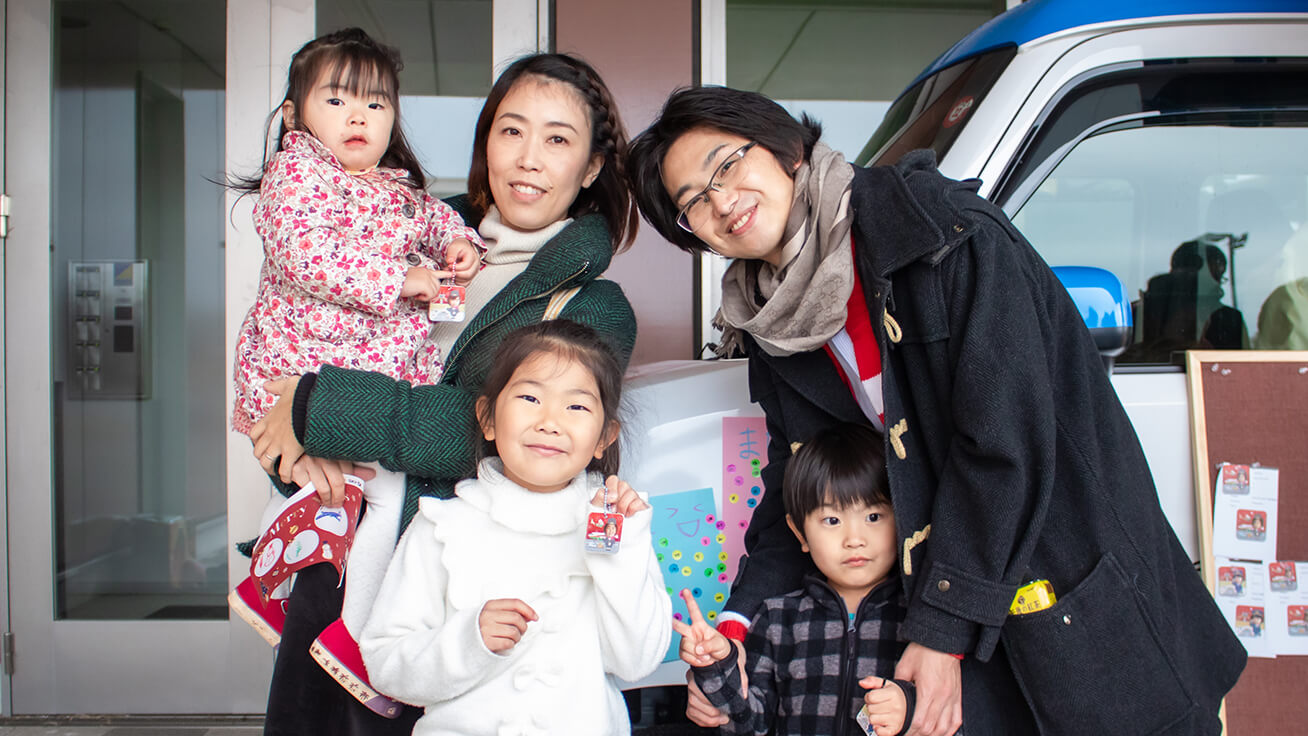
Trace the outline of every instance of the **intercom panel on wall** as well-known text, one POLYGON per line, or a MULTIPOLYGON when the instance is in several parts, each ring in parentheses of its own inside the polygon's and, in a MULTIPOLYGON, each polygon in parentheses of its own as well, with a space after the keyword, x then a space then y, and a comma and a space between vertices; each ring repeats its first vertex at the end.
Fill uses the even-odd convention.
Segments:
POLYGON ((150 388, 148 261, 140 260, 127 261, 73 261, 69 263, 68 280, 69 349, 67 395, 69 399, 149 399, 150 388))

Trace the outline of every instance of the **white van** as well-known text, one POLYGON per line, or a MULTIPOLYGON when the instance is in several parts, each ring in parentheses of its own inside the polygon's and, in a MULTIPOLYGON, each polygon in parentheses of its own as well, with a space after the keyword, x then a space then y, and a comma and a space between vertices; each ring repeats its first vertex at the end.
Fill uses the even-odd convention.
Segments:
POLYGON ((1308 145, 1308 0, 1031 0, 993 19, 960 41, 927 68, 894 103, 857 160, 864 165, 891 164, 910 149, 932 148, 948 177, 981 179, 981 194, 1000 205, 1050 264, 1096 266, 1113 271, 1126 287, 1134 312, 1134 344, 1115 361, 1113 380, 1146 449, 1165 509, 1187 550, 1197 559, 1188 412, 1182 361, 1185 349, 1308 349, 1308 145))

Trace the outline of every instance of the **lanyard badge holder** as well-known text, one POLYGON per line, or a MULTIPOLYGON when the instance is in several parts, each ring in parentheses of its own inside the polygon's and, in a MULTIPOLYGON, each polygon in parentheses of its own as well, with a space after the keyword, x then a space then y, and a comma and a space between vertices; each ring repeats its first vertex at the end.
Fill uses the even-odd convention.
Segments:
MULTIPOLYGON (((455 322, 462 322, 465 318, 465 292, 464 288, 455 284, 453 279, 442 279, 436 295, 428 304, 428 317, 430 321, 455 322)), ((410 253, 405 256, 405 262, 412 267, 418 267, 423 263, 418 253, 410 253)))
POLYGON ((429 304, 428 315, 430 321, 453 322, 462 322, 465 318, 465 292, 464 287, 456 285, 452 279, 443 279, 436 296, 429 304))
POLYGON ((623 516, 613 511, 613 505, 609 502, 607 485, 604 489, 604 512, 591 512, 588 516, 585 538, 585 549, 589 552, 609 554, 615 554, 618 550, 622 532, 623 516))

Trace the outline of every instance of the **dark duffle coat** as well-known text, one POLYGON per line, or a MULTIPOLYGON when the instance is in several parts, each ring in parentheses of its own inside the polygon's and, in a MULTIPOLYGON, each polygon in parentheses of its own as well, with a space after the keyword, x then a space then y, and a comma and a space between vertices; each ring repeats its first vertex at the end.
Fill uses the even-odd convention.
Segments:
MULTIPOLYGON (((903 635, 932 649, 966 655, 963 665, 964 730, 968 735, 1021 733, 1035 727, 1045 734, 1217 734, 1217 705, 1240 674, 1246 658, 1164 516, 1139 442, 1071 298, 1048 267, 999 209, 975 194, 976 183, 951 181, 936 172, 933 154, 915 151, 894 167, 857 169, 853 185, 855 259, 882 354, 887 459, 909 609, 903 635), (1059 602, 1047 610, 1019 617, 1007 614, 1018 586, 1036 578, 1051 581, 1059 602)), ((767 414, 770 442, 764 494, 746 536, 747 559, 726 608, 751 617, 762 599, 797 587, 809 562, 785 525, 780 485, 793 445, 838 422, 867 422, 824 350, 773 358, 747 338, 751 394, 767 414)))

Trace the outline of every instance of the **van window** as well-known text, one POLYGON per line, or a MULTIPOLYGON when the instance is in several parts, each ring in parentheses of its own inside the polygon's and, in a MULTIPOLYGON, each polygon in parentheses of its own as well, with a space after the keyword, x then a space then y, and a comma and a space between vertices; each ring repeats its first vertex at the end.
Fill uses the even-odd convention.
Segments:
POLYGON ((1117 363, 1179 363, 1186 348, 1242 349, 1304 349, 1308 344, 1308 232, 1302 225, 1308 217, 1308 115, 1293 121, 1282 118, 1279 125, 1249 124, 1248 120, 1193 124, 1116 126, 1080 141, 1041 182, 1013 219, 1050 265, 1089 265, 1107 268, 1119 276, 1134 299, 1136 342, 1117 363))
POLYGON ((759 92, 776 101, 797 117, 804 112, 823 124, 823 142, 853 160, 867 141, 868 131, 880 121, 905 84, 945 49, 1004 9, 992 0, 949 0, 947 10, 918 7, 918 3, 853 0, 818 3, 807 0, 725 0, 725 82, 728 87, 759 92))
POLYGON ((858 165, 892 165, 909 151, 930 148, 941 159, 969 120, 968 115, 981 101, 1016 53, 1016 47, 1011 46, 992 51, 955 64, 922 80, 901 95, 892 105, 879 126, 855 160, 858 165))
POLYGON ((1062 98, 999 188, 997 200, 1050 265, 1086 265, 1104 267, 1119 275, 1133 299, 1135 342, 1117 364, 1181 364, 1185 349, 1308 349, 1308 196, 1308 67, 1254 61, 1235 72, 1170 65, 1170 74, 1158 75, 1147 69, 1085 84, 1062 98))

